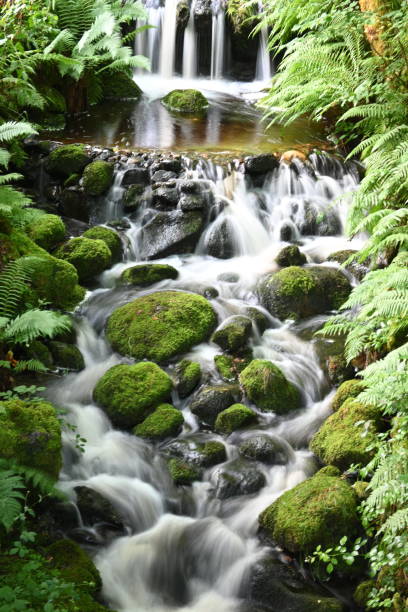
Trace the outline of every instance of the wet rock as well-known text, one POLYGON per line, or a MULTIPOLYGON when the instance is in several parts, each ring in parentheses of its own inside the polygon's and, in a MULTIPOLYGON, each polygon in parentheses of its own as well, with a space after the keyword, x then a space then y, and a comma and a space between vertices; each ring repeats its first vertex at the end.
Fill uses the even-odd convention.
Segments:
POLYGON ((211 440, 204 442, 193 439, 173 440, 164 447, 163 452, 168 455, 182 459, 187 464, 200 468, 207 468, 226 461, 226 450, 224 444, 217 440, 211 440))
POLYGON ((114 219, 107 222, 107 225, 116 229, 124 231, 125 230, 130 229, 131 226, 129 222, 125 219, 114 219))
POLYGON ((278 265, 282 267, 297 266, 301 266, 307 262, 306 256, 302 253, 296 245, 289 245, 291 246, 284 247, 278 254, 275 260, 278 265))
POLYGON ((141 256, 146 259, 152 259, 167 256, 173 254, 178 254, 189 253, 193 251, 197 243, 204 225, 203 217, 199 211, 190 211, 185 213, 182 211, 177 210, 169 212, 160 212, 149 222, 143 228, 141 238, 141 256))
POLYGON ((266 314, 264 313, 258 308, 250 306, 245 309, 245 315, 249 317, 255 325, 259 333, 261 334, 270 326, 270 322, 266 314))
POLYGON ((222 379, 227 382, 237 382, 239 373, 247 367, 252 359, 252 351, 249 349, 240 353, 240 355, 231 355, 227 354, 217 355, 214 358, 214 362, 217 370, 222 379))
POLYGON ((152 178, 152 183, 165 183, 169 181, 172 181, 177 178, 177 173, 167 170, 165 170, 161 169, 163 170, 158 170, 153 173, 152 178))
POLYGON ((175 485, 189 485, 196 480, 200 479, 201 474, 199 470, 185 462, 180 459, 175 458, 168 461, 168 467, 169 473, 175 485))
POLYGON ((247 459, 258 461, 268 464, 272 464, 283 458, 283 454, 281 448, 274 439, 266 434, 257 434, 245 439, 240 445, 239 450, 240 454, 247 459))
POLYGON ((282 270, 277 273, 266 277, 261 281, 258 290, 262 305, 273 315, 282 320, 289 318, 299 319, 304 318, 339 308, 347 298, 352 289, 348 280, 342 272, 334 268, 319 266, 304 268, 291 266, 282 270))
POLYGON ((85 364, 83 356, 81 352, 77 346, 54 340, 48 344, 53 360, 54 364, 57 367, 75 371, 79 371, 85 369, 85 364))
POLYGON ((256 414, 253 410, 242 404, 235 404, 224 410, 217 416, 214 427, 217 432, 225 434, 229 434, 236 430, 248 425, 256 421, 256 414))
POLYGON ((228 259, 233 257, 235 251, 232 233, 227 220, 226 219, 214 227, 207 239, 207 250, 208 254, 214 257, 222 259, 228 259))
POLYGON ((153 441, 159 441, 171 437, 175 437, 181 432, 184 421, 184 419, 181 411, 169 404, 161 404, 155 409, 153 413, 146 417, 143 422, 138 425, 133 429, 133 433, 138 436, 149 439, 153 441))
POLYGON ((212 0, 197 0, 195 4, 194 15, 195 27, 199 30, 204 31, 208 29, 211 25, 212 21, 212 0))
POLYGON ((51 152, 46 161, 45 167, 48 173, 55 177, 66 178, 73 174, 80 174, 88 163, 89 164, 92 160, 88 155, 86 148, 82 145, 62 145, 51 151, 51 152))
POLYGON ((120 280, 122 283, 129 284, 136 286, 149 286, 166 279, 176 279, 178 276, 178 271, 172 266, 165 264, 140 264, 142 265, 133 266, 123 271, 121 275, 120 280))
POLYGON ((238 274, 231 272, 225 272, 218 275, 217 280, 222 281, 220 282, 236 283, 238 282, 240 278, 238 274))
POLYGON ((83 237, 96 240, 102 240, 108 247, 111 252, 112 256, 112 262, 117 262, 122 260, 123 254, 123 246, 119 234, 115 231, 104 226, 94 226, 84 232, 83 237))
POLYGON ((166 210, 170 208, 175 208, 178 202, 179 196, 176 188, 160 187, 153 189, 152 194, 152 206, 161 210, 166 210))
POLYGON ((138 210, 142 204, 144 200, 143 196, 145 192, 145 186, 141 184, 136 184, 128 187, 125 192, 123 198, 123 207, 125 212, 132 212, 138 210))
MULTIPOLYGON (((357 280, 361 281, 364 277, 370 270, 370 260, 365 260, 364 262, 354 261, 344 268, 353 275, 357 280)), ((350 256, 355 255, 358 251, 350 250, 343 250, 332 253, 327 259, 329 261, 333 261, 343 265, 350 256)))
POLYGON ((327 360, 326 365, 327 369, 328 377, 333 386, 337 386, 346 381, 353 378, 355 374, 354 367, 348 363, 343 354, 336 355, 330 355, 327 360))
POLYGON ((121 530, 124 529, 123 519, 117 511, 111 502, 98 492, 87 486, 78 486, 74 488, 77 498, 77 505, 84 523, 88 525, 93 525, 101 522, 108 523, 121 530))
POLYGON ((308 235, 331 236, 336 235, 341 233, 341 223, 334 209, 328 207, 323 211, 319 209, 319 207, 311 203, 305 203, 305 213, 303 222, 299 224, 299 229, 302 235, 308 235))
POLYGON ((125 171, 122 178, 122 186, 127 186, 136 184, 147 185, 150 183, 150 178, 148 169, 144 168, 137 167, 135 168, 130 168, 125 171))
POLYGON ((239 378, 242 385, 249 399, 261 410, 266 412, 272 411, 278 414, 285 414, 300 407, 300 395, 298 389, 290 382, 286 378, 280 369, 276 365, 269 361, 265 360, 255 359, 242 371, 239 378))
POLYGON ((208 208, 208 200, 205 194, 201 193, 196 195, 188 194, 182 195, 179 201, 179 206, 182 211, 197 210, 202 210, 208 208))
POLYGON ((188 180, 184 180, 186 181, 180 181, 179 186, 179 188, 180 192, 188 194, 197 194, 201 193, 203 183, 200 181, 188 180))
POLYGON ((224 350, 231 353, 236 353, 246 348, 252 331, 252 323, 250 319, 241 315, 236 315, 231 317, 216 330, 212 337, 212 341, 222 348, 224 350))
POLYGON ((177 11, 176 15, 177 25, 181 30, 185 29, 188 23, 190 16, 190 8, 188 0, 181 0, 177 6, 177 11))
POLYGON ((95 161, 89 164, 88 164, 83 173, 83 188, 86 195, 95 196, 100 196, 108 191, 112 183, 114 170, 114 164, 104 161, 95 161))
POLYGON ((67 261, 73 265, 77 271, 80 282, 88 282, 101 273, 111 265, 112 258, 112 254, 109 248, 103 240, 80 237, 78 238, 73 238, 59 247, 55 253, 56 257, 67 261))
POLYGON ((158 162, 154 167, 155 169, 169 172, 173 172, 177 174, 181 172, 182 168, 182 162, 180 159, 174 158, 176 159, 165 159, 158 162))
POLYGON ((62 216, 73 218, 81 221, 87 223, 89 222, 90 212, 87 199, 82 188, 78 186, 72 186, 74 187, 65 188, 62 192, 60 198, 59 211, 62 216))
POLYGON ((226 409, 240 399, 241 395, 238 385, 218 385, 216 386, 206 386, 201 389, 191 404, 190 408, 191 412, 199 418, 203 423, 212 427, 219 413, 226 409))
POLYGON ((193 115, 202 115, 207 109, 209 105, 208 101, 200 91, 193 89, 176 89, 167 94, 161 101, 163 105, 171 111, 193 115))
POLYGON ((279 161, 274 155, 270 154, 260 154, 262 155, 247 157, 244 163, 245 168, 245 172, 251 175, 264 174, 270 172, 279 167, 279 161))
POLYGON ((205 297, 208 299, 213 299, 217 298, 219 294, 217 289, 213 287, 206 287, 203 291, 202 293, 204 297, 205 297))
POLYGON ((215 496, 220 499, 225 499, 236 496, 252 494, 258 492, 266 483, 265 475, 252 464, 249 464, 243 460, 237 459, 220 468, 216 476, 216 481, 215 496))
POLYGON ((184 359, 176 365, 176 388, 180 398, 184 398, 191 394, 201 381, 201 367, 199 363, 184 359))

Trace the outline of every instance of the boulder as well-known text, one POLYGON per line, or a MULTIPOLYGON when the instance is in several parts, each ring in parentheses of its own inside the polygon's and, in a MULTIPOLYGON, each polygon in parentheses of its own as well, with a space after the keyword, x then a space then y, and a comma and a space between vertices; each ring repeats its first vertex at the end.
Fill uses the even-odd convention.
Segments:
POLYGON ((150 179, 149 170, 145 168, 138 167, 134 167, 126 170, 125 171, 122 178, 122 183, 121 183, 123 187, 136 184, 141 185, 147 185, 150 183, 150 179))
POLYGON ((351 291, 351 285, 342 272, 334 268, 319 266, 305 268, 290 266, 272 275, 265 277, 261 282, 258 288, 259 297, 263 306, 273 315, 282 320, 290 318, 298 319, 312 316, 337 309, 343 304, 351 291))
POLYGON ((184 359, 176 365, 175 371, 176 375, 176 389, 181 399, 182 399, 190 395, 199 384, 201 380, 201 367, 199 363, 184 359))
POLYGON ((337 411, 347 399, 352 398, 356 398, 365 388, 364 384, 361 380, 354 379, 348 380, 342 383, 337 390, 332 400, 331 405, 333 412, 337 411))
POLYGON ((337 386, 348 380, 353 378, 355 374, 355 370, 352 364, 349 364, 345 358, 343 353, 335 355, 329 355, 326 361, 327 372, 329 380, 332 385, 337 386))
POLYGON ((229 434, 236 430, 253 423, 256 419, 256 413, 245 405, 236 403, 219 413, 215 421, 215 425, 214 427, 217 432, 225 434, 229 434))
POLYGON ((282 248, 275 259, 277 264, 282 267, 296 266, 300 266, 304 265, 307 261, 306 257, 299 249, 296 245, 292 245, 282 248))
POLYGON ((84 145, 79 145, 73 144, 71 145, 62 145, 52 151, 46 161, 45 168, 50 174, 59 178, 66 178, 74 174, 81 174, 86 165, 92 161, 88 155, 84 145))
POLYGON ((77 371, 83 370, 85 368, 85 364, 83 356, 81 352, 77 346, 54 340, 48 344, 52 357, 54 365, 58 367, 70 370, 77 371))
POLYGON ((166 185, 159 183, 157 187, 155 186, 152 191, 152 206, 160 210, 167 210, 176 207, 179 199, 178 190, 174 187, 170 187, 166 185))
POLYGON ((26 230, 28 234, 35 243, 47 251, 50 251, 55 248, 58 244, 64 240, 65 234, 65 226, 62 220, 59 216, 52 214, 43 214, 31 223, 26 230))
POLYGON ((261 410, 265 412, 273 411, 279 414, 285 414, 300 407, 300 394, 296 387, 290 382, 286 378, 280 369, 270 361, 257 359, 251 362, 240 374, 240 381, 249 399, 261 410))
POLYGON ((134 427, 140 423, 159 405, 170 398, 172 387, 172 382, 169 376, 155 364, 150 362, 141 362, 134 365, 117 365, 109 369, 99 380, 93 391, 94 400, 103 408, 115 425, 127 428, 134 427))
POLYGON ((59 247, 55 254, 56 257, 67 261, 73 265, 77 271, 80 282, 86 282, 91 280, 101 273, 110 266, 112 258, 111 252, 105 241, 98 239, 96 240, 83 237, 69 239, 69 241, 59 247))
POLYGON ((76 503, 83 521, 87 525, 93 525, 96 523, 107 523, 119 529, 124 529, 123 520, 111 502, 100 493, 87 486, 80 486, 74 488, 76 496, 76 503))
POLYGON ((184 212, 194 210, 203 210, 207 209, 211 200, 210 197, 211 192, 203 192, 199 194, 185 194, 180 197, 178 204, 179 208, 184 212))
POLYGON ((83 187, 85 195, 94 196, 100 196, 107 192, 111 185, 113 180, 114 167, 113 163, 102 161, 94 161, 85 168, 83 175, 83 187))
POLYGON ((0 402, 0 457, 43 472, 56 481, 61 467, 61 453, 62 449, 61 434, 61 428, 55 407, 48 402, 40 400, 21 401, 16 399, 0 402))
POLYGON ((163 105, 169 110, 187 114, 201 114, 205 112, 209 105, 208 101, 204 95, 200 91, 192 89, 178 89, 170 92, 161 100, 163 105))
POLYGON ((142 287, 149 286, 166 279, 176 279, 178 276, 178 271, 172 266, 165 264, 140 264, 142 265, 133 266, 123 271, 120 278, 122 283, 142 287))
POLYGON ((244 369, 245 369, 252 359, 252 350, 246 350, 243 355, 242 353, 238 356, 224 354, 215 356, 214 361, 216 368, 221 378, 227 382, 237 382, 239 373, 244 369))
POLYGON ((172 441, 163 449, 165 454, 182 459, 186 463, 200 469, 213 466, 226 460, 226 450, 224 444, 216 440, 211 440, 204 442, 190 438, 188 439, 180 439, 172 441))
POLYGON ((212 337, 212 341, 222 348, 222 349, 231 353, 236 353, 246 348, 252 331, 252 323, 250 319, 242 315, 236 315, 231 317, 218 328, 212 337))
POLYGON ((133 431, 135 435, 155 441, 162 440, 169 437, 174 437, 180 433, 184 422, 184 419, 181 411, 168 404, 161 404, 155 409, 153 413, 146 417, 143 422, 136 426, 133 431))
POLYGON ((173 172, 177 174, 182 171, 182 161, 180 157, 170 158, 163 159, 158 162, 151 167, 155 170, 160 170, 168 172, 173 172))
POLYGON ((146 259, 151 259, 164 257, 174 254, 180 254, 193 252, 198 241, 204 225, 203 217, 200 211, 194 211, 184 212, 180 210, 176 210, 168 212, 160 212, 143 227, 141 235, 141 256, 146 259))
POLYGON ((323 463, 333 465, 344 471, 354 463, 365 465, 371 460, 375 453, 375 444, 381 420, 381 412, 376 408, 362 404, 355 399, 351 398, 346 400, 336 412, 327 418, 310 442, 310 448, 323 463))
POLYGON ((142 296, 131 302, 115 310, 108 320, 106 331, 107 337, 114 349, 122 354, 139 359, 147 358, 159 362, 165 362, 180 353, 186 352, 195 345, 207 339, 216 323, 216 315, 210 303, 204 298, 195 294, 173 291, 164 291, 142 296))
POLYGON ((144 200, 145 186, 141 184, 137 184, 128 186, 123 196, 123 208, 125 212, 133 212, 138 210, 142 204, 144 200))
POLYGON ((60 213, 66 217, 73 218, 88 224, 90 216, 90 211, 87 198, 82 188, 76 185, 74 185, 63 189, 60 199, 59 208, 60 213))
POLYGON ((117 262, 122 260, 123 254, 123 247, 122 242, 118 233, 112 229, 102 226, 96 226, 89 229, 83 233, 83 238, 88 238, 94 240, 102 240, 108 247, 111 253, 113 262, 117 262))
POLYGON ((177 458, 168 460, 168 467, 169 473, 175 485, 189 485, 194 481, 200 479, 200 472, 194 467, 177 458))
POLYGON ((260 154, 260 155, 248 157, 245 160, 244 164, 245 168, 245 172, 251 175, 255 175, 264 174, 270 172, 279 167, 279 161, 274 155, 270 154, 260 154))
POLYGON ((235 248, 232 230, 229 226, 228 220, 224 219, 221 223, 217 223, 215 227, 210 232, 206 239, 206 246, 208 254, 219 259, 228 259, 234 256, 235 252, 235 248))
POLYGON ((266 434, 255 434, 245 439, 239 446, 239 452, 245 459, 259 461, 268 464, 272 464, 282 461, 283 457, 282 449, 273 438, 266 434))
POLYGON ((248 463, 241 459, 237 459, 228 463, 220 468, 216 475, 216 481, 215 496, 220 499, 225 499, 236 496, 252 494, 258 492, 266 483, 265 475, 251 463, 248 463))
POLYGON ((306 155, 302 152, 297 150, 288 150, 281 155, 281 161, 288 163, 290 163, 295 159, 296 159, 304 163, 307 159, 306 155))
MULTIPOLYGON (((370 261, 366 259, 363 263, 356 260, 346 266, 345 265, 345 269, 353 275, 357 280, 361 281, 364 277, 370 270, 370 261)), ((343 266, 344 263, 352 256, 357 254, 357 251, 353 250, 343 250, 341 251, 337 251, 333 253, 328 256, 327 260, 330 261, 336 262, 343 266)))
POLYGON ((175 172, 169 170, 159 169, 152 174, 152 183, 157 187, 161 184, 162 186, 166 185, 168 187, 176 187, 176 183, 174 179, 179 175, 175 172))
POLYGON ((181 0, 177 6, 177 11, 176 15, 177 25, 181 30, 185 29, 188 23, 190 16, 190 8, 188 0, 181 0))
MULTIPOLYGON (((49 562, 51 568, 58 570, 60 577, 66 582, 72 582, 81 587, 86 591, 92 594, 96 593, 101 589, 102 583, 99 572, 91 559, 80 546, 71 540, 67 539, 61 539, 48 546, 45 552, 45 556, 49 562)), ((90 611, 94 608, 86 608, 90 611)))
POLYGON ((361 527, 359 522, 357 510, 358 498, 355 492, 349 484, 341 478, 323 470, 283 494, 260 514, 259 521, 260 525, 271 539, 280 546, 293 553, 311 554, 319 544, 323 550, 337 545, 340 539, 345 535, 351 540, 358 536, 361 527))
POLYGON ((240 399, 240 391, 238 385, 217 385, 215 386, 204 386, 198 393, 190 406, 191 412, 199 418, 205 425, 213 426, 219 413, 235 403, 240 399))

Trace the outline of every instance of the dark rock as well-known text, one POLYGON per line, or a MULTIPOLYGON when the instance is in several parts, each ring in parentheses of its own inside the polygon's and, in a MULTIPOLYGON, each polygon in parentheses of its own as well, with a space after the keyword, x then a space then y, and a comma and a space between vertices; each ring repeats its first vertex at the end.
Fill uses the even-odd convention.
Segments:
MULTIPOLYGON (((370 270, 370 261, 366 259, 363 263, 356 260, 344 267, 351 274, 358 280, 361 281, 370 270)), ((358 251, 350 250, 343 250, 332 253, 327 259, 329 261, 334 261, 342 265, 343 265, 350 256, 355 255, 358 251)))
POLYGON ((304 221, 298 226, 302 235, 310 235, 331 236, 341 233, 341 223, 335 211, 328 206, 323 212, 317 206, 312 203, 305 203, 305 214, 304 221))
POLYGON ((222 259, 228 259, 234 256, 234 243, 231 231, 228 226, 228 222, 225 218, 221 223, 216 225, 207 238, 207 250, 208 254, 214 257, 222 259))
POLYGON ((152 195, 152 206, 159 209, 165 209, 173 208, 177 205, 178 201, 178 194, 177 189, 164 187, 160 187, 153 190, 152 195))
POLYGON ((181 0, 177 6, 177 11, 176 15, 177 25, 182 31, 186 28, 190 17, 190 8, 188 0, 181 0))
POLYGON ((158 162, 156 166, 158 170, 163 170, 169 172, 180 173, 182 169, 182 163, 180 159, 166 159, 159 162, 158 162))
POLYGON ((296 245, 291 245, 283 248, 278 254, 275 260, 278 265, 282 267, 295 266, 300 266, 304 265, 307 261, 306 257, 299 249, 296 245))
POLYGON ((168 443, 163 449, 164 454, 174 457, 178 457, 188 464, 200 468, 206 468, 226 461, 226 451, 223 443, 215 440, 211 440, 203 442, 199 439, 189 438, 185 439, 174 440, 168 443))
POLYGON ((77 505, 85 524, 92 525, 96 523, 103 522, 113 525, 119 529, 124 529, 123 520, 110 501, 98 492, 86 486, 78 486, 74 488, 74 490, 77 496, 77 505))
POLYGON ((258 434, 245 439, 240 445, 239 450, 241 455, 247 459, 259 461, 269 464, 275 463, 280 452, 281 455, 281 461, 284 457, 280 447, 274 439, 266 434, 258 434))
POLYGON ((139 168, 131 168, 125 171, 122 180, 122 186, 125 186, 137 184, 148 185, 150 182, 149 171, 144 168, 139 168))
POLYGON ((68 217, 62 217, 62 219, 66 228, 66 238, 71 237, 78 237, 82 235, 88 228, 89 230, 89 225, 86 223, 77 219, 68 217))
POLYGON ((218 499, 225 499, 236 496, 252 494, 258 492, 266 483, 265 475, 252 464, 248 463, 243 460, 237 459, 222 467, 216 476, 216 487, 215 494, 218 499))
POLYGON ((182 195, 179 201, 179 206, 182 211, 197 210, 202 210, 208 207, 208 201, 205 195, 202 193, 197 195, 182 195))
POLYGON ((168 279, 176 279, 178 276, 178 270, 171 266, 166 264, 140 264, 126 269, 121 273, 120 281, 125 284, 144 287, 168 279))
POLYGON ((176 388, 180 398, 184 398, 191 394, 201 381, 201 368, 199 363, 185 359, 178 363, 175 370, 176 372, 176 388))
POLYGON ((136 184, 128 187, 125 192, 123 198, 123 207, 125 212, 132 212, 136 210, 140 207, 143 202, 143 195, 145 191, 145 186, 141 184, 136 184))
POLYGON ((115 229, 120 230, 125 230, 130 229, 131 226, 129 222, 125 219, 114 219, 107 222, 107 225, 115 229))
POLYGON ((77 219, 86 223, 89 222, 90 214, 88 202, 82 188, 75 186, 64 189, 61 194, 60 204, 59 207, 61 215, 67 217, 77 219))
POLYGON ((222 348, 223 350, 234 353, 238 352, 246 347, 252 331, 252 323, 250 319, 241 315, 236 315, 229 318, 226 323, 224 322, 220 328, 216 330, 212 337, 212 341, 222 348))
POLYGON ((255 325, 259 333, 261 334, 270 326, 270 322, 266 314, 265 314, 258 308, 250 306, 245 309, 245 315, 250 318, 255 325))
POLYGON ((245 166, 245 172, 251 175, 265 174, 279 167, 279 161, 274 155, 270 154, 262 154, 257 156, 247 157, 244 162, 245 166))
POLYGON ((217 298, 219 294, 216 288, 212 287, 207 287, 203 290, 202 295, 208 299, 213 299, 217 298))
POLYGON ((202 182, 200 181, 188 180, 184 181, 179 182, 179 188, 182 193, 192 194, 196 194, 201 192, 202 190, 202 182))
POLYGON ((164 170, 158 170, 152 174, 152 183, 157 183, 161 182, 166 183, 164 182, 172 181, 177 178, 177 174, 175 172, 164 170))
POLYGON ((194 19, 196 28, 199 30, 207 30, 211 26, 212 18, 212 0, 197 0, 195 4, 194 19))
POLYGON ((190 406, 191 412, 199 418, 205 425, 213 426, 218 414, 233 404, 241 398, 241 392, 238 385, 219 385, 217 386, 205 386, 200 390, 190 406))
POLYGON ((199 211, 192 211, 184 213, 178 210, 168 212, 160 212, 150 221, 143 227, 141 239, 141 256, 146 259, 152 259, 167 256, 173 254, 180 254, 193 252, 203 228, 203 218, 199 211))

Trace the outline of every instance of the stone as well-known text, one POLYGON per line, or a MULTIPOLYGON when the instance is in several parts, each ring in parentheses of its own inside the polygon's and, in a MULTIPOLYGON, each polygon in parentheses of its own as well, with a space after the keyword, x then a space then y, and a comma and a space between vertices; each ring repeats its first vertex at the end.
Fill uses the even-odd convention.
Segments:
POLYGON ((278 414, 285 414, 300 407, 300 395, 298 389, 290 382, 286 378, 280 369, 275 365, 269 361, 265 360, 255 359, 242 371, 239 378, 247 396, 260 410, 267 412, 272 411, 278 414))
POLYGON ((122 260, 123 254, 123 247, 121 239, 118 233, 112 229, 102 226, 95 226, 83 232, 83 237, 95 240, 102 240, 108 247, 111 253, 113 262, 117 262, 122 260))
POLYGON ((98 240, 82 237, 77 238, 73 238, 59 247, 55 254, 57 258, 67 261, 73 265, 77 271, 80 282, 86 282, 91 280, 101 273, 111 265, 112 255, 110 249, 103 240, 97 239, 98 240))
POLYGON ((280 463, 283 458, 282 449, 273 438, 266 434, 255 434, 245 439, 239 446, 239 453, 245 458, 249 460, 259 461, 268 464, 280 463))
POLYGON ((152 192, 152 206, 160 210, 165 210, 176 207, 179 199, 178 192, 176 188, 169 188, 166 186, 154 188, 152 192))
POLYGON ((257 419, 256 414, 253 410, 242 404, 237 403, 231 406, 219 413, 215 421, 214 427, 217 432, 225 434, 229 434, 236 430, 253 423, 257 419))
POLYGON ((160 258, 175 254, 192 253, 195 248, 204 226, 204 222, 203 217, 200 211, 193 211, 185 212, 178 210, 167 212, 160 212, 143 227, 141 235, 141 257, 148 259, 160 258))
POLYGON ((79 371, 85 369, 85 364, 83 356, 81 352, 77 346, 54 340, 50 341, 48 346, 52 356, 54 365, 57 367, 75 371, 79 371))
POLYGON ((275 260, 278 265, 282 267, 296 266, 300 266, 304 265, 307 261, 306 257, 299 249, 296 245, 291 245, 283 248, 278 254, 275 260))
POLYGON ((169 473, 175 485, 188 485, 200 478, 200 472, 194 467, 188 464, 177 458, 168 460, 168 464, 169 473))
POLYGON ((191 394, 200 383, 202 374, 201 371, 201 367, 199 363, 184 359, 176 365, 175 371, 176 375, 176 389, 181 400, 191 394))
POLYGON ((241 315, 236 315, 227 319, 227 321, 223 323, 221 327, 216 330, 212 337, 212 341, 226 351, 232 353, 236 353, 246 348, 252 331, 252 323, 250 319, 241 315))
POLYGON ((225 445, 221 442, 217 440, 210 440, 203 442, 199 440, 189 438, 183 439, 173 440, 166 445, 163 450, 166 455, 182 459, 186 463, 200 469, 211 467, 226 460, 226 452, 225 445))
POLYGON ((113 179, 114 167, 113 163, 102 161, 95 161, 86 166, 83 175, 83 187, 85 195, 96 196, 100 196, 106 193, 112 184, 113 179))
POLYGON ((159 441, 169 437, 174 437, 181 432, 184 421, 184 419, 181 411, 168 404, 160 404, 154 411, 154 412, 146 417, 143 422, 136 426, 133 431, 135 435, 155 441, 159 441))
POLYGON ((244 164, 245 168, 245 172, 251 175, 264 174, 270 172, 279 167, 279 161, 274 155, 270 154, 260 154, 260 155, 248 157, 245 160, 244 164))
POLYGON ((47 251, 51 251, 53 249, 64 240, 66 231, 64 223, 59 216, 52 214, 44 214, 32 222, 31 222, 26 231, 33 241, 38 245, 47 251))
POLYGON ((59 178, 66 178, 73 174, 77 173, 81 174, 86 165, 93 160, 88 156, 84 145, 79 145, 74 144, 70 145, 63 145, 51 151, 44 166, 48 173, 59 178))
POLYGON ((176 268, 166 264, 141 264, 124 269, 119 280, 123 283, 141 287, 150 286, 158 282, 168 279, 176 279, 179 274, 176 268))
POLYGON ((122 178, 122 186, 127 186, 137 184, 143 185, 147 185, 150 183, 150 179, 149 170, 145 168, 137 167, 133 167, 126 170, 125 171, 122 178))
POLYGON ((161 100, 163 105, 171 111, 188 114, 201 114, 205 112, 209 105, 208 101, 200 91, 192 89, 178 89, 170 92, 161 100))
POLYGON ((96 523, 108 523, 118 529, 124 530, 123 519, 109 500, 97 491, 87 486, 74 486, 74 491, 76 495, 76 502, 83 521, 86 525, 93 525, 96 523))
POLYGON ((228 463, 220 468, 216 475, 216 481, 215 496, 220 499, 225 499, 236 496, 247 495, 257 493, 266 483, 265 475, 252 464, 248 463, 241 459, 237 459, 228 463))
POLYGON ((191 412, 199 418, 205 425, 213 426, 219 413, 235 403, 240 399, 241 394, 238 385, 229 385, 225 384, 221 385, 205 386, 200 389, 190 406, 191 412))
POLYGON ((361 380, 353 379, 344 382, 340 385, 335 394, 332 400, 331 405, 333 412, 337 411, 347 399, 356 398, 365 388, 364 384, 361 380))
POLYGON ((234 256, 235 252, 234 240, 233 239, 232 230, 229 226, 228 220, 224 219, 221 223, 217 223, 207 238, 206 245, 208 254, 219 259, 229 259, 234 256))

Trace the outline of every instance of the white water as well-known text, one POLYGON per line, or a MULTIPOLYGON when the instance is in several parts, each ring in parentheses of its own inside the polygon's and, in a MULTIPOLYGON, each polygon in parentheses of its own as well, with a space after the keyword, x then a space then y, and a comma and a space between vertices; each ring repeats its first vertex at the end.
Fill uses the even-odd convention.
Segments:
POLYGON ((197 44, 195 28, 194 11, 196 2, 193 0, 191 4, 190 15, 188 23, 184 33, 183 50, 183 79, 194 79, 197 75, 197 44))
POLYGON ((159 74, 164 78, 169 78, 173 75, 175 62, 176 30, 177 26, 176 22, 177 8, 178 0, 166 0, 164 11, 162 27, 162 35, 160 53, 159 74))
MULTIPOLYGON (((220 612, 236 612, 239 608, 239 597, 250 569, 265 551, 256 538, 258 514, 285 491, 312 474, 317 466, 307 447, 309 439, 329 413, 331 396, 313 345, 297 337, 292 323, 279 321, 267 315, 269 327, 262 335, 254 328, 252 340, 254 357, 272 360, 302 392, 302 407, 294 414, 278 418, 273 414, 259 413, 257 429, 235 432, 225 440, 228 457, 226 465, 238 456, 238 444, 252 433, 267 433, 276 441, 285 460, 275 465, 257 464, 265 478, 265 485, 258 493, 222 500, 213 496, 223 464, 207 469, 201 482, 195 482, 189 492, 175 487, 170 480, 163 458, 154 446, 130 434, 114 430, 106 416, 92 401, 92 389, 105 371, 119 362, 129 361, 111 353, 101 333, 105 319, 114 308, 142 293, 135 289, 115 289, 115 279, 138 259, 138 242, 141 215, 132 219, 128 237, 133 246, 126 261, 116 265, 101 276, 101 288, 94 291, 82 308, 82 321, 79 326, 78 345, 85 357, 86 369, 78 374, 68 376, 51 389, 51 396, 58 405, 67 406, 70 421, 87 441, 84 454, 75 451, 72 432, 64 433, 64 468, 61 485, 75 499, 73 488, 78 485, 86 485, 110 500, 122 517, 129 533, 99 548, 95 560, 103 578, 105 600, 118 612, 207 612, 215 608, 220 612)), ((256 293, 257 279, 277 269, 273 257, 286 243, 279 238, 283 225, 289 226, 311 263, 324 261, 329 251, 360 246, 342 237, 342 221, 346 204, 337 202, 336 197, 356 186, 355 176, 333 161, 323 164, 323 173, 313 174, 311 166, 300 164, 292 168, 283 164, 269 176, 262 188, 252 188, 237 169, 228 175, 219 167, 203 159, 193 171, 189 160, 185 160, 184 177, 201 180, 225 206, 204 233, 195 254, 162 259, 179 270, 179 279, 163 281, 148 290, 171 289, 201 292, 204 287, 214 287, 220 295, 212 301, 220 322, 237 313, 245 314, 249 306, 260 308, 256 293), (217 260, 206 253, 209 238, 221 221, 227 221, 233 240, 233 257, 217 260), (319 236, 301 235, 308 203, 313 203, 313 210, 330 218, 337 235, 319 236), (238 276, 236 283, 219 278, 226 272, 238 276)), ((213 357, 221 352, 215 344, 204 343, 193 348, 187 357, 200 362, 208 382, 220 382, 213 357)), ((222 439, 211 433, 201 432, 196 418, 189 409, 190 398, 181 402, 175 393, 173 403, 181 408, 186 422, 181 438, 222 439)), ((105 209, 106 220, 120 209, 118 176, 105 209)))
POLYGON ((224 73, 225 42, 225 15, 224 8, 221 4, 218 9, 214 13, 212 19, 212 31, 211 54, 211 80, 217 80, 221 79, 224 73))

